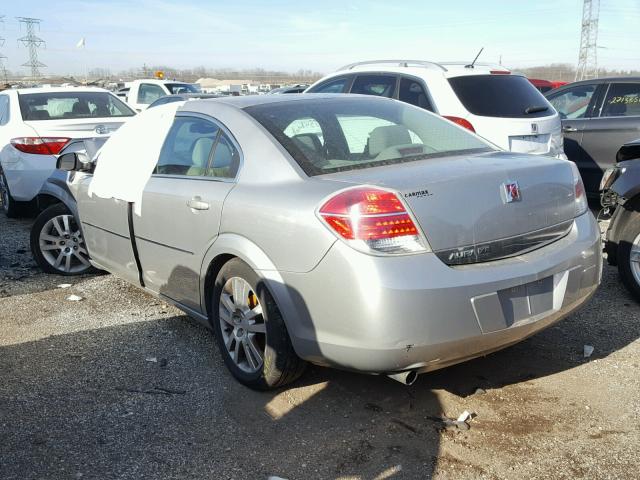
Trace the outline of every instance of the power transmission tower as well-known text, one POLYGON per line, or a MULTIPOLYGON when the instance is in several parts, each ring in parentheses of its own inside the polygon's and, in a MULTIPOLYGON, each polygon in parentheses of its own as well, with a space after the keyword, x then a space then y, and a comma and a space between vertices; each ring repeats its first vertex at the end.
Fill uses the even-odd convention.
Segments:
POLYGON ((39 67, 46 67, 46 65, 38 61, 38 48, 46 46, 45 41, 35 35, 35 25, 39 25, 41 21, 40 19, 24 17, 17 17, 18 20, 25 25, 26 31, 26 35, 17 40, 29 48, 29 61, 21 66, 31 67, 31 75, 34 80, 40 76, 39 67))
MULTIPOLYGON (((5 83, 8 81, 6 68, 4 64, 4 61, 8 58, 0 52, 0 74, 1 74, 3 78, 5 83)), ((4 46, 5 40, 4 38, 0 36, 0 47, 4 46)), ((0 24, 4 24, 4 15, 0 15, 0 24)))
POLYGON ((581 33, 579 57, 575 81, 591 78, 595 78, 598 76, 597 57, 597 49, 598 25, 600 4, 600 0, 584 0, 581 33))

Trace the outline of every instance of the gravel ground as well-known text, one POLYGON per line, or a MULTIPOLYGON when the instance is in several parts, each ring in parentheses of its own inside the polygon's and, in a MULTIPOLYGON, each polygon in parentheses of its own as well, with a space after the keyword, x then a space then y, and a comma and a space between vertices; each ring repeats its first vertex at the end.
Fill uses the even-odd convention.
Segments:
POLYGON ((9 220, 0 215, 0 350, 0 479, 267 479, 270 475, 291 479, 367 479, 400 478, 479 479, 638 478, 637 453, 640 449, 640 308, 620 285, 615 270, 606 266, 602 286, 590 304, 566 320, 520 344, 492 355, 420 377, 410 388, 389 379, 311 367, 297 384, 276 392, 256 393, 237 384, 226 371, 210 333, 180 312, 107 274, 70 279, 40 273, 31 259, 28 243, 29 220, 9 220), (439 416, 457 417, 464 409, 478 413, 467 431, 443 430, 439 416), (596 347, 591 359, 582 358, 585 343, 596 347), (66 300, 72 294, 84 297, 80 302, 66 300), (71 288, 56 288, 60 283, 73 283, 71 288))

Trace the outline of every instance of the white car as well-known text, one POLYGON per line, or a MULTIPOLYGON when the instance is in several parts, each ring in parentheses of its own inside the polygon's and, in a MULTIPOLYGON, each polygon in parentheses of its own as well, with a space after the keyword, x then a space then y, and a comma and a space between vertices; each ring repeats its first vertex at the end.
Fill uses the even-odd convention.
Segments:
POLYGON ((566 159, 563 149, 563 140, 559 115, 541 93, 523 76, 513 74, 503 67, 484 64, 444 63, 408 60, 380 60, 350 64, 314 83, 304 93, 353 93, 383 96, 406 102, 439 114, 453 122, 474 132, 505 150, 523 153, 540 154, 566 159))
POLYGON ((57 154, 71 139, 108 136, 136 113, 132 109, 110 92, 96 88, 61 87, 6 90, 0 93, 0 196, 4 213, 11 217, 18 216, 26 205, 36 200, 42 185, 55 169, 57 154))
POLYGON ((145 110, 154 102, 158 99, 167 95, 184 94, 196 94, 201 93, 199 87, 196 85, 183 82, 169 80, 151 79, 143 79, 133 81, 127 84, 126 103, 138 112, 145 110))

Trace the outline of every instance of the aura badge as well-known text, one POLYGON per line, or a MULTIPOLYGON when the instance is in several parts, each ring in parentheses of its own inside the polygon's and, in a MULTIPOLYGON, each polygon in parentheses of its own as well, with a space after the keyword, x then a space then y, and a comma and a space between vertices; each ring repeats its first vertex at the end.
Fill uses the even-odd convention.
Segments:
POLYGON ((521 199, 521 192, 518 183, 514 181, 515 182, 509 182, 502 184, 503 199, 505 203, 510 203, 522 200, 521 199))
POLYGON ((534 123, 531 123, 531 132, 533 135, 537 135, 538 133, 538 124, 534 123))

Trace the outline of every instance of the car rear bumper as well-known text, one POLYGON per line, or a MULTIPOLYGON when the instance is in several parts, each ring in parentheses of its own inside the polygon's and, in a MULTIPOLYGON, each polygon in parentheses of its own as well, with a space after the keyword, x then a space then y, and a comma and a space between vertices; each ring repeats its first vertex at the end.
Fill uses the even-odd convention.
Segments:
POLYGON ((6 161, 2 162, 2 168, 6 178, 11 195, 16 201, 30 201, 38 195, 43 184, 55 169, 56 161, 56 157, 52 155, 35 155, 22 153, 15 161, 10 162, 6 161))
POLYGON ((576 219, 570 234, 558 241, 525 255, 497 261, 450 268, 431 253, 392 257, 376 257, 357 252, 341 242, 337 242, 312 272, 302 274, 281 272, 285 285, 271 285, 288 325, 294 347, 300 356, 314 363, 375 373, 397 372, 412 369, 423 371, 434 370, 509 346, 564 318, 589 299, 599 285, 602 266, 600 234, 593 215, 588 213, 576 219))

